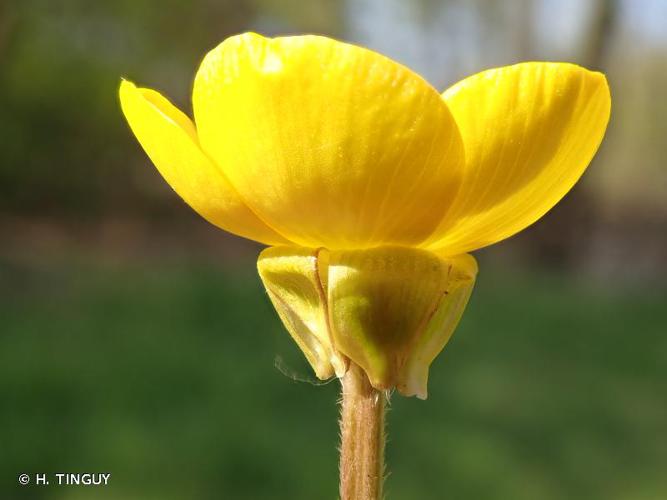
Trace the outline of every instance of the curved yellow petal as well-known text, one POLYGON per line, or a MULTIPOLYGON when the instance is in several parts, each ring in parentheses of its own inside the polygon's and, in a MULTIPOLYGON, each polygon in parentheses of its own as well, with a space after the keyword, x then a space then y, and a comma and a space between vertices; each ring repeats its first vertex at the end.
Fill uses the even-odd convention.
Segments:
POLYGON ((241 196, 260 217, 286 237, 301 245, 334 249, 371 247, 383 244, 413 245, 422 241, 436 228, 456 192, 463 163, 463 147, 455 122, 438 93, 419 76, 399 64, 369 50, 317 36, 299 36, 268 39, 253 33, 229 38, 206 56, 196 76, 193 95, 195 118, 202 147, 221 167, 241 196))
POLYGON ((140 89, 128 81, 122 81, 119 92, 122 110, 134 134, 154 164, 171 187, 198 213, 216 226, 238 235, 268 244, 281 244, 287 241, 260 220, 243 202, 223 174, 199 148, 196 130, 191 120, 157 92, 149 89, 140 89))
POLYGON ((610 116, 610 95, 605 76, 572 64, 556 63, 524 63, 482 72, 459 82, 445 92, 443 96, 455 118, 464 141, 466 153, 466 166, 460 191, 446 216, 427 246, 452 255, 463 253, 497 242, 518 232, 539 219, 569 191, 585 170, 601 143, 610 116))

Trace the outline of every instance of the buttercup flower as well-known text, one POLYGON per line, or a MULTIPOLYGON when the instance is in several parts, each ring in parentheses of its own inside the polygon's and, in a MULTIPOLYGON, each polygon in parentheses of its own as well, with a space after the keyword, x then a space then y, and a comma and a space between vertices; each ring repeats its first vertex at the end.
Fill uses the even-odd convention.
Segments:
POLYGON ((120 94, 123 112, 139 141, 168 183, 195 211, 224 230, 273 246, 261 254, 258 269, 279 315, 320 378, 344 374, 350 360, 363 368, 375 388, 397 387, 403 394, 425 397, 428 366, 444 346, 456 326, 472 288, 478 267, 469 252, 505 239, 536 221, 566 194, 583 173, 602 140, 610 112, 609 90, 604 76, 572 64, 531 62, 485 71, 457 83, 441 95, 416 73, 370 50, 318 36, 267 38, 250 33, 227 39, 206 55, 196 76, 193 93, 194 123, 159 93, 122 81, 120 94))
POLYGON ((604 76, 572 64, 532 62, 488 70, 462 80, 441 94, 414 72, 370 50, 318 36, 267 38, 251 33, 229 38, 206 55, 196 76, 193 93, 194 122, 158 93, 123 80, 120 89, 121 107, 135 135, 164 178, 193 209, 221 229, 271 246, 259 255, 258 270, 279 316, 320 378, 343 377, 341 498, 380 498, 382 470, 382 406, 377 391, 396 387, 401 393, 425 398, 429 365, 447 343, 469 298, 477 272, 476 261, 467 253, 507 238, 539 219, 571 189, 591 161, 603 137, 610 114, 610 93, 604 76))

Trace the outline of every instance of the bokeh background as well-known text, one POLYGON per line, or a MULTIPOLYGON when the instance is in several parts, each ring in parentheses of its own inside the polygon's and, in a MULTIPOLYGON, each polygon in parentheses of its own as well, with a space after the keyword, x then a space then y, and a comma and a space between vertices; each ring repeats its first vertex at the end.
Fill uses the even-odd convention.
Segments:
POLYGON ((230 34, 251 30, 266 34, 321 33, 372 47, 421 72, 439 89, 479 70, 526 60, 570 60, 608 73, 614 106, 607 138, 583 180, 548 216, 516 238, 477 253, 481 268, 478 285, 458 332, 432 368, 429 401, 391 397, 388 499, 561 499, 657 500, 667 498, 667 7, 662 0, 514 0, 505 2, 412 0, 201 0, 189 2, 174 0, 4 0, 0 10, 0 499, 312 499, 337 497, 337 382, 318 384, 272 310, 254 269, 258 245, 219 232, 189 210, 160 178, 128 130, 116 98, 121 75, 164 92, 186 111, 195 70, 204 53, 230 34), (112 472, 107 488, 18 486, 16 478, 21 473, 112 472))

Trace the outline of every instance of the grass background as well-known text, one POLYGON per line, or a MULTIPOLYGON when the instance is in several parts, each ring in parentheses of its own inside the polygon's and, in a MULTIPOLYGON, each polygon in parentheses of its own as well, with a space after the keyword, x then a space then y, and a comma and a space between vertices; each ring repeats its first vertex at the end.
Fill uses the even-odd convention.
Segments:
MULTIPOLYGON (((61 499, 302 499, 337 498, 337 380, 322 386, 295 380, 282 371, 313 380, 314 376, 280 324, 256 276, 251 255, 227 266, 204 259, 174 256, 133 261, 69 254, 47 261, 4 258, 0 263, 0 391, 2 395, 0 461, 2 498, 61 499), (23 472, 112 472, 109 488, 18 486, 16 476, 23 472)), ((662 291, 597 289, 574 278, 544 273, 515 274, 482 264, 478 284, 463 320, 450 345, 432 367, 428 401, 392 396, 389 417, 387 496, 396 499, 600 499, 655 500, 667 498, 667 400, 665 393, 667 312, 662 291)))

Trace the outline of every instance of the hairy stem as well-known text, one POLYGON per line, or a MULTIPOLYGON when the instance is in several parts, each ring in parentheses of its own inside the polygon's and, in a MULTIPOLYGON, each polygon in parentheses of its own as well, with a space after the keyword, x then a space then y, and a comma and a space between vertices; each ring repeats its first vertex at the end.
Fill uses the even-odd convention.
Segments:
POLYGON ((385 434, 384 429, 385 395, 372 387, 365 373, 358 365, 351 363, 350 367, 342 379, 342 405, 340 426, 341 432, 340 463, 340 500, 380 500, 382 496, 384 465, 385 434))

